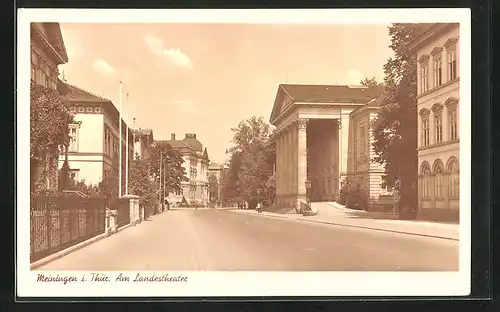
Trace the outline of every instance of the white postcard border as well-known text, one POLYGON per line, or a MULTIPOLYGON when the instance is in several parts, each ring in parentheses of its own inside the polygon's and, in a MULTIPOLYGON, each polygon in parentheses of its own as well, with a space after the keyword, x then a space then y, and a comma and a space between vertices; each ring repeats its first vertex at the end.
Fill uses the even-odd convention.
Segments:
MULTIPOLYGON (((85 296, 130 297, 155 296, 168 297, 204 296, 425 296, 469 295, 470 290, 470 275, 471 153, 471 41, 470 25, 471 15, 469 9, 356 9, 330 10, 324 9, 300 10, 139 10, 47 9, 19 9, 18 13, 17 62, 17 216, 17 260, 16 281, 17 295, 21 297, 76 297, 85 296), (218 272, 155 272, 156 276, 167 273, 171 276, 180 274, 189 278, 187 283, 67 283, 41 283, 36 281, 37 271, 31 272, 29 264, 29 174, 29 89, 30 29, 28 24, 33 21, 41 22, 144 23, 184 23, 195 22, 218 23, 304 23, 366 24, 401 22, 460 22, 460 28, 460 146, 460 225, 459 272, 422 272, 418 273, 396 272, 218 272)), ((80 277, 91 272, 72 271, 68 272, 58 271, 49 273, 55 275, 80 277)), ((137 273, 150 276, 152 272, 123 272, 133 278, 137 273)), ((120 272, 102 272, 114 279, 120 272)))

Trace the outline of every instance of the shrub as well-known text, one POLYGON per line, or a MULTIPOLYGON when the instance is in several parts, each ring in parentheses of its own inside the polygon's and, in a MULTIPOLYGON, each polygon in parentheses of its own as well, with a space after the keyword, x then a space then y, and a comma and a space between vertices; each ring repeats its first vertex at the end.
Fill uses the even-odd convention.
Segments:
POLYGON ((346 203, 346 207, 354 209, 363 210, 367 210, 368 204, 368 197, 365 191, 358 189, 356 190, 350 191, 347 196, 346 203))

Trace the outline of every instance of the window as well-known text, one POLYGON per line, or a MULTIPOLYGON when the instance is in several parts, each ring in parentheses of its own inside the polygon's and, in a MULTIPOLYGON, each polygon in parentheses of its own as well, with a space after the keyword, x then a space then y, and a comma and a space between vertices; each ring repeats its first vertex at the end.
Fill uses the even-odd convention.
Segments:
POLYGON ((31 80, 36 83, 36 76, 38 64, 38 59, 39 61, 38 54, 34 51, 32 51, 31 58, 31 80))
POLYGON ((86 111, 88 112, 86 113, 92 113, 93 112, 93 108, 91 107, 87 107, 86 111))
POLYGON ((435 135, 435 142, 436 144, 441 143, 443 138, 442 121, 442 116, 441 111, 434 116, 435 135))
POLYGON ((421 141, 421 146, 428 146, 429 144, 429 135, 430 131, 429 126, 429 118, 427 117, 423 118, 422 119, 422 123, 421 136, 422 134, 421 141))
POLYGON ((70 112, 75 113, 76 111, 76 107, 70 107, 70 112))
POLYGON ((433 172, 434 174, 434 184, 435 188, 434 189, 434 193, 435 199, 439 200, 443 199, 444 178, 444 172, 442 162, 438 159, 435 163, 433 172))
POLYGON ((434 87, 437 87, 441 85, 442 83, 442 72, 441 57, 435 57, 433 63, 433 71, 434 83, 434 87))
POLYGON ((101 108, 100 107, 96 107, 94 110, 95 113, 101 113, 101 108))
POLYGON ((448 192, 449 197, 455 199, 459 198, 459 165, 457 160, 454 157, 448 161, 448 166, 447 170, 449 175, 448 192))
POLYGON ((452 109, 448 111, 449 123, 449 136, 450 140, 457 140, 458 136, 457 125, 457 113, 456 109, 452 109))
POLYGON ((420 77, 420 83, 421 93, 428 91, 428 63, 423 63, 421 64, 420 77))
POLYGON ((84 107, 78 107, 78 112, 84 112, 84 110, 85 112, 84 107))
POLYGON ((70 125, 70 127, 69 131, 70 131, 69 135, 70 137, 69 152, 77 152, 78 150, 78 126, 76 126, 70 125))
POLYGON ((365 131, 365 127, 364 125, 360 127, 360 133, 359 142, 360 142, 359 146, 359 150, 360 156, 364 156, 365 154, 366 143, 365 131))
POLYGON ((421 195, 423 199, 430 199, 431 189, 431 176, 430 167, 428 163, 424 162, 421 167, 421 195))
POLYGON ((70 169, 69 174, 70 178, 74 181, 76 182, 79 181, 79 171, 81 170, 77 169, 70 169))
POLYGON ((453 80, 457 78, 457 65, 456 54, 456 50, 457 49, 453 48, 449 50, 448 51, 447 55, 448 69, 448 79, 449 81, 453 80))

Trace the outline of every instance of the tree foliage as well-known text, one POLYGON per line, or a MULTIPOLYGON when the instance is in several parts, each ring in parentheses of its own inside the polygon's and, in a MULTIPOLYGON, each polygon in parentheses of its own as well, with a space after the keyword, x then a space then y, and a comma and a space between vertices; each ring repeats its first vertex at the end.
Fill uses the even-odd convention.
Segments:
POLYGON ((136 195, 140 197, 140 204, 144 207, 156 207, 158 202, 158 194, 159 184, 155 180, 154 176, 151 171, 151 164, 149 160, 144 160, 139 157, 136 157, 131 164, 129 176, 129 190, 131 194, 136 195))
POLYGON ((30 89, 30 170, 32 179, 30 185, 31 192, 37 192, 48 189, 57 190, 58 172, 58 166, 57 162, 59 154, 59 146, 68 144, 69 140, 69 124, 73 121, 73 117, 68 108, 67 102, 61 97, 57 91, 43 86, 32 83, 30 89))
POLYGON ((182 165, 184 160, 179 152, 173 149, 171 145, 167 144, 158 144, 152 147, 150 162, 150 169, 156 181, 160 181, 160 161, 167 166, 162 167, 162 180, 165 173, 166 193, 179 192, 181 191, 181 183, 189 181, 189 180, 186 176, 186 170, 182 165), (166 167, 166 171, 164 171, 166 167))
POLYGON ((44 160, 46 155, 54 156, 58 156, 58 146, 69 143, 69 124, 73 122, 73 117, 68 108, 67 102, 61 97, 57 91, 43 86, 32 83, 30 91, 30 158, 35 159, 44 160))
POLYGON ((220 201, 218 192, 219 182, 217 176, 214 174, 209 174, 208 178, 209 190, 209 196, 210 200, 219 201, 219 199, 220 201))
POLYGON ((274 193, 268 189, 269 186, 268 181, 272 175, 275 156, 274 132, 269 124, 264 121, 263 117, 258 118, 254 116, 246 120, 240 122, 237 127, 230 129, 234 132, 233 139, 233 145, 229 150, 231 153, 231 158, 228 165, 229 169, 225 177, 224 186, 224 199, 241 200, 249 201, 257 197, 259 191, 262 200, 270 201, 269 195, 274 193))
POLYGON ((389 58, 384 67, 384 82, 385 90, 378 115, 372 125, 374 140, 373 144, 375 155, 374 161, 385 166, 384 184, 393 187, 400 192, 401 200, 414 204, 417 178, 417 137, 416 92, 417 74, 416 57, 408 51, 408 43, 425 27, 421 24, 393 24, 388 28, 391 39, 390 47, 394 53, 394 57, 389 58))

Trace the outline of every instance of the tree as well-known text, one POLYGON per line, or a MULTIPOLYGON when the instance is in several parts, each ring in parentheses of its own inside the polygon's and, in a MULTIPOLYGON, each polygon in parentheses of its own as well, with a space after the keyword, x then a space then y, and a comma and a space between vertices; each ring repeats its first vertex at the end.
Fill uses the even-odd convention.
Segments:
POLYGON ((408 52, 408 43, 426 26, 421 24, 393 24, 388 28, 391 39, 390 47, 394 52, 394 57, 390 58, 384 66, 385 77, 384 82, 385 90, 381 103, 381 107, 372 125, 374 140, 373 144, 375 155, 374 161, 385 166, 384 185, 392 187, 400 193, 401 199, 401 206, 416 207, 416 198, 417 168, 418 164, 417 157, 417 144, 416 85, 417 81, 416 64, 416 57, 408 52))
POLYGON ((31 185, 31 191, 37 191, 43 189, 56 189, 58 173, 57 164, 59 153, 59 147, 69 143, 69 124, 73 122, 73 117, 68 108, 67 102, 61 97, 57 91, 43 86, 32 83, 30 90, 30 163, 31 175, 33 179, 31 185))
POLYGON ((229 171, 227 178, 224 182, 225 189, 224 198, 229 199, 238 200, 255 201, 260 190, 261 199, 269 193, 273 193, 267 190, 268 185, 267 182, 272 174, 275 155, 274 136, 271 126, 264 121, 263 117, 258 118, 254 116, 246 120, 240 122, 236 128, 232 128, 233 134, 233 146, 228 150, 232 153, 229 165, 229 171))
POLYGON ((182 182, 186 182, 190 180, 186 176, 186 170, 182 165, 184 160, 179 152, 173 149, 171 145, 166 143, 164 144, 158 144, 152 147, 150 161, 150 166, 151 172, 155 178, 156 181, 160 181, 160 160, 164 165, 161 170, 162 174, 161 179, 165 178, 165 183, 166 193, 178 192, 182 192, 181 186, 182 182))
POLYGON ((130 169, 129 178, 129 183, 130 193, 136 195, 140 197, 140 204, 145 208, 153 208, 157 206, 158 198, 157 194, 158 194, 159 185, 155 181, 154 176, 151 171, 151 163, 147 160, 143 160, 136 156, 136 158, 132 161, 130 169))
POLYGON ((220 200, 219 197, 218 190, 219 186, 219 182, 216 175, 212 173, 213 174, 209 174, 208 178, 209 188, 209 195, 211 202, 212 200, 212 199, 216 202, 220 200))

